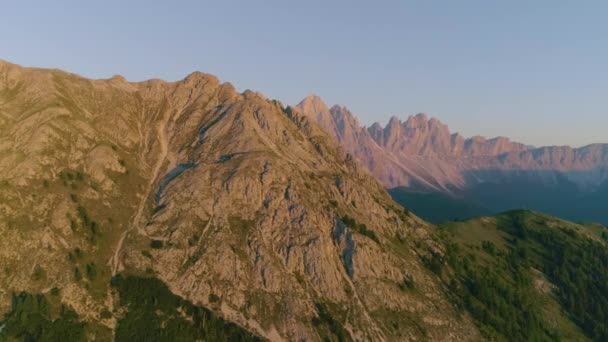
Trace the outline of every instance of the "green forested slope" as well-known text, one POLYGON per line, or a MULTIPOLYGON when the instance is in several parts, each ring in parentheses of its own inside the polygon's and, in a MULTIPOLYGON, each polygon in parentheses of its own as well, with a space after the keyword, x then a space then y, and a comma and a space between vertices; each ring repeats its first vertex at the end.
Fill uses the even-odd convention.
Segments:
POLYGON ((441 275, 459 307, 471 313, 484 334, 489 338, 501 340, 608 340, 608 251, 605 238, 608 234, 607 227, 576 224, 529 211, 512 211, 492 217, 483 217, 461 222, 454 222, 440 226, 442 236, 447 246, 445 260, 451 267, 442 271, 441 275))

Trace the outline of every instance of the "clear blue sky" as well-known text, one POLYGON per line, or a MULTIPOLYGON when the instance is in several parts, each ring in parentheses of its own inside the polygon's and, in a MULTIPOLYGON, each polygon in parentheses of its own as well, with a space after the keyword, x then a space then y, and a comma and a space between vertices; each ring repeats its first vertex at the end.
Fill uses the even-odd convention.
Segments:
POLYGON ((239 90, 254 89, 293 105, 309 93, 317 93, 329 103, 347 105, 366 125, 378 120, 384 124, 392 114, 404 118, 413 113, 425 112, 442 120, 454 130, 467 135, 506 136, 530 144, 569 144, 578 146, 594 142, 608 142, 608 1, 541 0, 529 1, 448 0, 442 1, 277 1, 119 1, 23 1, 4 2, 0 12, 0 58, 22 65, 56 67, 94 78, 106 78, 119 73, 133 81, 151 78, 180 79, 196 69, 210 73, 234 84, 239 90))

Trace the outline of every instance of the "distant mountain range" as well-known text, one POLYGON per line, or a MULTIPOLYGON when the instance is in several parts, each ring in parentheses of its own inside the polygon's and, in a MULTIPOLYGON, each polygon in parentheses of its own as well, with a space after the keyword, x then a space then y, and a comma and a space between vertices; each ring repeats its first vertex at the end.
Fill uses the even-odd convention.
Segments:
POLYGON ((365 128, 345 106, 328 107, 318 96, 312 95, 301 101, 297 108, 310 117, 337 139, 346 151, 352 154, 383 184, 388 188, 395 199, 424 218, 436 222, 520 208, 534 209, 576 221, 593 221, 608 224, 608 173, 608 144, 594 144, 579 148, 564 146, 534 147, 502 137, 488 139, 478 136, 466 138, 457 133, 451 133, 447 126, 435 118, 429 118, 424 114, 410 116, 405 122, 393 116, 385 127, 377 123, 365 128))

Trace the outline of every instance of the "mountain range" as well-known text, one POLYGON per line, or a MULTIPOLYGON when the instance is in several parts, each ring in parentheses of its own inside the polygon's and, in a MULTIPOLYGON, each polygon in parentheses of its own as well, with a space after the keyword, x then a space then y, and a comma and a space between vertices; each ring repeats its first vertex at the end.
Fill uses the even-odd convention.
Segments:
POLYGON ((7 313, 5 326, 10 335, 41 339, 40 331, 68 331, 90 340, 231 340, 244 338, 282 340, 384 340, 432 338, 439 340, 474 339, 480 335, 470 316, 459 314, 434 274, 425 267, 421 258, 443 251, 433 227, 394 203, 383 187, 318 126, 296 110, 249 90, 242 93, 211 75, 196 72, 177 82, 154 80, 132 83, 119 76, 102 80, 91 80, 59 70, 28 68, 0 62, 0 174, 0 312, 7 313), (404 279, 415 279, 417 291, 410 291, 402 287, 404 279))
POLYGON ((457 133, 451 133, 447 126, 435 118, 429 118, 424 114, 412 115, 404 122, 393 116, 385 127, 376 122, 369 127, 362 126, 354 115, 345 107, 336 105, 330 108, 316 94, 303 99, 296 107, 314 120, 330 134, 391 192, 395 199, 406 205, 423 218, 438 221, 464 217, 452 216, 450 208, 467 208, 471 216, 498 212, 511 209, 526 208, 542 211, 572 220, 608 223, 608 209, 604 204, 608 198, 608 144, 594 144, 579 148, 564 146, 534 147, 502 137, 488 139, 479 136, 466 138, 457 133), (437 214, 439 208, 448 209, 437 214))
MULTIPOLYGON (((296 109, 249 90, 241 93, 211 75, 196 71, 180 81, 150 80, 132 83, 119 76, 94 81, 62 70, 23 67, 0 60, 0 341, 352 341, 607 340, 608 268, 606 251, 608 228, 601 225, 577 224, 526 210, 436 226, 395 202, 386 190, 388 179, 412 179, 406 189, 433 189, 418 173, 400 173, 388 167, 401 163, 390 150, 403 149, 438 159, 456 146, 472 156, 510 148, 529 154, 532 149, 521 145, 495 141, 462 140, 433 133, 438 147, 426 141, 426 131, 444 131, 439 123, 420 116, 383 131, 381 144, 342 107, 334 107, 328 117, 320 101, 306 101, 296 109), (417 147, 407 147, 400 142, 404 136, 416 137, 417 147), (384 171, 383 185, 367 172, 384 171), (367 154, 375 164, 361 164, 367 154)), ((574 185, 593 186, 589 177, 574 185)))

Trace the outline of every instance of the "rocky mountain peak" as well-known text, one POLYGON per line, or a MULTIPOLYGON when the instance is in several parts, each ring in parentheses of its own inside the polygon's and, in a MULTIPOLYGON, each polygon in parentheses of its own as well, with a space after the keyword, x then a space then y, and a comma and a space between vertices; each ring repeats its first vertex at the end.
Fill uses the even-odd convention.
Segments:
POLYGON ((314 94, 310 94, 301 101, 297 106, 303 109, 303 112, 324 112, 329 111, 328 107, 322 99, 318 95, 314 94))
POLYGON ((326 103, 318 96, 314 94, 310 94, 295 107, 304 114, 308 116, 312 119, 317 122, 329 132, 332 133, 335 129, 331 115, 330 110, 326 103))
POLYGON ((357 118, 348 108, 344 106, 335 105, 330 108, 330 112, 332 115, 335 121, 339 121, 348 122, 353 127, 351 128, 358 131, 362 129, 359 122, 357 118))
MULTIPOLYGON (((329 108, 313 97, 294 110, 250 90, 239 95, 232 86, 204 73, 194 73, 177 83, 158 80, 123 84, 114 80, 90 80, 60 71, 16 67, 8 83, 0 76, 0 236, 0 260, 12 270, 9 277, 0 277, 0 317, 10 310, 12 292, 42 293, 53 287, 61 289, 54 300, 74 310, 79 319, 108 334, 99 340, 109 340, 133 307, 124 305, 122 293, 112 286, 131 277, 145 275, 141 286, 160 281, 171 294, 244 330, 272 341, 297 340, 321 341, 323 336, 335 336, 338 340, 478 339, 479 334, 469 317, 458 314, 444 292, 438 278, 420 261, 443 252, 430 226, 394 203, 380 184, 361 169, 349 153, 309 118, 315 117, 334 128, 333 133, 351 144, 368 136, 346 107, 329 108), (408 290, 403 279, 415 279, 416 290, 408 290), (391 312, 390 320, 380 313, 391 312)), ((363 146, 374 147, 371 137, 363 146)), ((156 318, 157 310, 146 312, 156 318)))
POLYGON ((115 75, 114 75, 108 80, 120 83, 124 83, 128 82, 124 76, 117 74, 115 75))
POLYGON ((401 126, 401 121, 397 116, 393 115, 394 116, 391 116, 385 128, 394 129, 401 126))
POLYGON ((199 71, 195 71, 186 76, 181 82, 187 86, 191 88, 202 87, 208 84, 212 84, 214 86, 220 85, 220 80, 216 76, 199 71))
POLYGON ((372 138, 377 144, 381 146, 384 145, 384 129, 380 123, 376 122, 371 125, 371 126, 367 128, 367 130, 372 138))
POLYGON ((302 100, 295 108, 311 119, 323 128, 328 133, 336 139, 339 139, 339 129, 333 116, 330 110, 323 100, 318 96, 313 93, 302 100))
POLYGON ((426 114, 424 113, 420 113, 418 114, 409 116, 407 120, 405 121, 404 126, 409 129, 413 129, 422 128, 426 127, 428 125, 429 121, 426 114))

